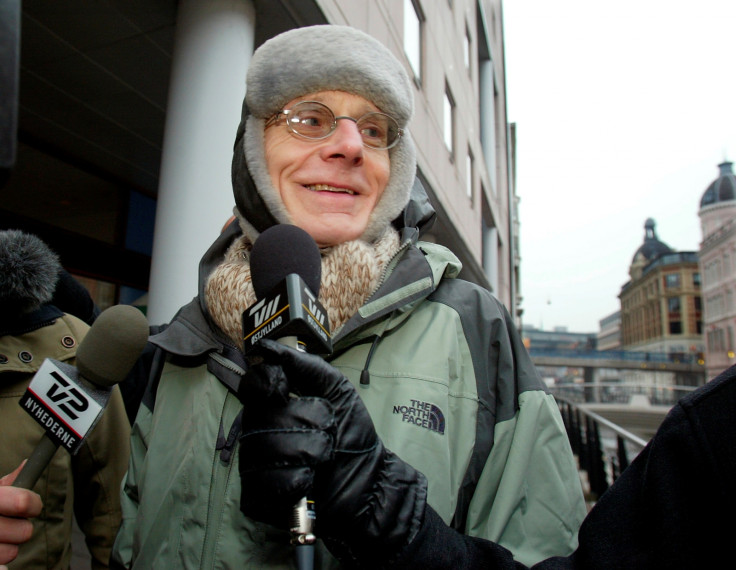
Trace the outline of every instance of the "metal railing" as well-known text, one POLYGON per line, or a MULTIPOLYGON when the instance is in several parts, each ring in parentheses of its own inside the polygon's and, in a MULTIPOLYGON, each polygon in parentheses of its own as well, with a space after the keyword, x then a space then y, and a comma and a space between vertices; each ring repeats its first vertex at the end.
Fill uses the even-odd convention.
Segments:
POLYGON ((555 395, 573 452, 578 458, 580 469, 586 472, 590 489, 590 500, 595 501, 606 491, 628 466, 633 458, 647 445, 647 441, 593 412, 582 408, 577 403, 559 395, 555 395))

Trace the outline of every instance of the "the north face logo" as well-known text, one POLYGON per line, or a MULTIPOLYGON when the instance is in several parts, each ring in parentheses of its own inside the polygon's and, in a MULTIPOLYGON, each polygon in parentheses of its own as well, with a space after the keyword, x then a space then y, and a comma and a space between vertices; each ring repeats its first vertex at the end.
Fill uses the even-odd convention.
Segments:
POLYGON ((401 415, 403 421, 431 430, 440 434, 444 434, 445 428, 445 420, 444 415, 440 408, 431 403, 411 399, 409 405, 394 405, 392 413, 401 415))

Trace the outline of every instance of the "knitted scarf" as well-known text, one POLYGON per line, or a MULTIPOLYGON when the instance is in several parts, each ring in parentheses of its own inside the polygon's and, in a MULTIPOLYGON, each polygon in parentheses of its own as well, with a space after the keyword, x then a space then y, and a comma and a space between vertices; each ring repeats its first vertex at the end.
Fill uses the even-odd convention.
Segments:
MULTIPOLYGON (((391 226, 374 244, 356 240, 321 249, 322 259, 322 273, 319 300, 326 310, 332 333, 336 331, 358 310, 377 287, 384 268, 400 247, 400 239, 397 231, 391 226)), ((245 236, 240 236, 226 252, 225 259, 209 276, 205 289, 205 300, 212 318, 222 331, 242 349, 243 345, 242 312, 257 300, 251 281, 249 258, 252 245, 245 236)))

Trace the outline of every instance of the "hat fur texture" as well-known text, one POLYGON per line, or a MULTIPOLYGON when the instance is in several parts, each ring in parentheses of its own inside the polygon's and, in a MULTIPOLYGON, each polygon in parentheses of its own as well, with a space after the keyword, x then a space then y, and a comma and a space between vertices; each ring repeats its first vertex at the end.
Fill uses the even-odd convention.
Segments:
POLYGON ((49 302, 53 297, 61 268, 58 256, 38 237, 18 230, 0 230, 0 310, 5 316, 23 314, 32 312, 49 302))
POLYGON ((266 227, 252 227, 245 204, 253 204, 253 199, 244 199, 239 193, 252 192, 237 169, 247 168, 263 203, 276 222, 294 224, 269 176, 264 149, 264 129, 266 120, 284 108, 289 101, 309 93, 324 91, 342 91, 361 96, 397 120, 404 133, 397 145, 389 149, 390 167, 389 181, 369 220, 368 225, 361 239, 372 242, 379 238, 407 204, 416 172, 416 153, 414 144, 406 128, 413 112, 413 87, 403 65, 383 44, 364 32, 348 26, 322 25, 290 30, 267 41, 254 52, 247 75, 247 90, 239 135, 243 135, 242 146, 236 140, 235 153, 242 152, 245 160, 234 156, 233 186, 241 225, 252 240, 266 227))

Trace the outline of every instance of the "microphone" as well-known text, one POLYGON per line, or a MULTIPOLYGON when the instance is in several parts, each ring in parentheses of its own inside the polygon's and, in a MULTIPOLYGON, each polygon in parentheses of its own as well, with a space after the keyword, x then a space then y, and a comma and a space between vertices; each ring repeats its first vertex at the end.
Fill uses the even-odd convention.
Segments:
POLYGON ((317 245, 308 233, 297 226, 281 224, 270 227, 264 231, 254 243, 250 257, 251 277, 257 301, 243 313, 244 348, 247 355, 262 338, 274 339, 287 345, 314 354, 329 354, 332 350, 331 336, 325 310, 317 300, 321 277, 321 257, 317 245))
MULTIPOLYGON (((317 300, 321 278, 321 257, 318 246, 308 233, 297 226, 282 224, 273 226, 263 232, 254 243, 250 258, 251 277, 257 301, 243 313, 243 325, 245 353, 249 353, 262 338, 269 338, 296 349, 315 354, 328 354, 332 352, 332 342, 325 310, 317 300)), ((296 552, 298 568, 311 569, 313 564, 314 524, 316 520, 313 501, 304 497, 294 506, 290 528, 291 543, 297 546, 296 552)))
POLYGON ((109 400, 114 386, 125 378, 143 351, 148 338, 148 322, 140 310, 128 305, 115 305, 102 312, 92 325, 78 348, 76 356, 77 367, 49 358, 44 361, 32 380, 19 403, 46 431, 37 446, 14 482, 14 486, 29 489, 33 487, 60 445, 73 455, 79 450, 85 438, 100 419, 109 400))

